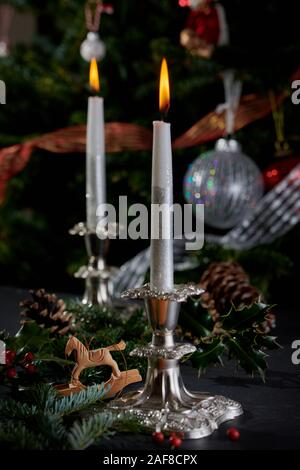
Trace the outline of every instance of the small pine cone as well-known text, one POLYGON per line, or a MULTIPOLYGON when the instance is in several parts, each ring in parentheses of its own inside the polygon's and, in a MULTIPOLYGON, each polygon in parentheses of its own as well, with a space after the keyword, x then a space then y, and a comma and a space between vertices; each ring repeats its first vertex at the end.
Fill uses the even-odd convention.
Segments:
POLYGON ((58 299, 54 294, 49 294, 43 288, 36 291, 30 291, 33 300, 26 300, 20 303, 20 307, 22 308, 21 315, 23 318, 21 321, 22 325, 27 321, 33 320, 43 328, 49 328, 52 334, 62 336, 72 331, 73 321, 72 314, 67 312, 65 303, 62 299, 58 299))
POLYGON ((257 289, 250 284, 248 276, 240 265, 235 262, 215 262, 210 265, 203 275, 200 281, 200 286, 207 292, 201 297, 202 305, 207 308, 215 320, 221 315, 224 315, 228 313, 233 304, 236 308, 240 308, 244 306, 249 306, 258 300, 260 295, 257 289))
MULTIPOLYGON (((250 306, 259 300, 260 294, 258 290, 250 284, 249 278, 243 269, 237 262, 218 262, 212 263, 202 276, 199 284, 205 291, 201 298, 201 305, 208 310, 214 322, 218 322, 219 317, 228 314, 233 304, 237 309, 243 307, 250 306)), ((260 326, 265 333, 267 333, 276 326, 276 316, 272 313, 268 313, 265 321, 260 326)))
MULTIPOLYGON (((255 287, 251 285, 248 276, 240 265, 235 262, 216 262, 211 264, 202 276, 199 284, 205 291, 201 298, 201 305, 208 310, 214 322, 218 322, 219 317, 227 314, 233 305, 237 308, 247 307, 258 301, 260 297, 260 293, 255 287)), ((270 330, 276 326, 276 316, 272 313, 268 313, 265 321, 259 326, 266 335, 270 330)))

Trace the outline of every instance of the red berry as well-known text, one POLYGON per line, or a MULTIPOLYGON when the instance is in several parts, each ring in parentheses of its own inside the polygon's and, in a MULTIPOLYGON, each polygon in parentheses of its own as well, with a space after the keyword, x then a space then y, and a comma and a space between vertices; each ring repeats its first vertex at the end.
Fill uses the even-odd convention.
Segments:
POLYGON ((170 440, 172 438, 176 438, 177 436, 176 432, 170 432, 170 440))
POLYGON ((37 371, 37 367, 33 364, 27 364, 26 363, 25 368, 28 374, 35 374, 37 371))
POLYGON ((231 428, 229 428, 226 433, 229 439, 233 441, 238 441, 240 437, 240 433, 239 430, 233 427, 231 428))
POLYGON ((161 432, 155 432, 152 434, 153 440, 157 443, 162 443, 164 440, 164 434, 161 432))
POLYGON ((12 379, 16 377, 17 375, 16 369, 15 368, 11 368, 7 370, 6 373, 7 377, 10 379, 12 379))
POLYGON ((185 435, 185 433, 183 432, 179 432, 178 435, 181 439, 184 439, 185 435))
POLYGON ((31 352, 27 352, 25 355, 23 360, 25 361, 23 362, 32 362, 34 359, 34 354, 31 352))
POLYGON ((11 365, 14 361, 16 357, 16 352, 10 350, 6 350, 6 365, 11 365))
POLYGON ((178 437, 171 437, 170 439, 170 443, 172 447, 178 448, 180 447, 182 443, 182 439, 178 437))

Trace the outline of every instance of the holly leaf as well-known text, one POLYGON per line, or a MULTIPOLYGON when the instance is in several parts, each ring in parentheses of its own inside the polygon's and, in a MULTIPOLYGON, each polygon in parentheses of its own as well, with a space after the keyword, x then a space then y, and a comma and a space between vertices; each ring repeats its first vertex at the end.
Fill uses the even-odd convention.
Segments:
POLYGON ((256 344, 260 347, 263 347, 269 350, 274 350, 281 349, 282 347, 277 341, 277 337, 265 335, 258 335, 255 340, 256 344))
POLYGON ((6 341, 7 347, 17 352, 22 350, 36 352, 41 350, 45 345, 49 345, 53 340, 50 336, 50 330, 41 327, 34 321, 27 321, 21 328, 17 334, 13 337, 9 337, 6 341))
POLYGON ((252 346, 248 347, 241 342, 234 338, 230 338, 227 343, 228 350, 231 357, 235 357, 242 368, 249 374, 253 374, 258 373, 262 378, 265 382, 265 371, 267 368, 266 357, 268 356, 260 350, 255 350, 252 346))
POLYGON ((255 323, 262 323, 265 319, 268 312, 272 307, 272 306, 258 302, 248 307, 244 307, 241 309, 237 309, 233 306, 228 314, 220 318, 224 329, 231 330, 242 330, 246 329, 250 327, 255 323))
POLYGON ((206 337, 210 335, 211 333, 207 328, 185 311, 180 312, 179 325, 188 331, 192 331, 193 335, 194 335, 199 338, 206 337))
POLYGON ((221 357, 224 352, 225 348, 221 338, 215 337, 211 341, 206 343, 202 342, 200 347, 191 357, 191 359, 193 366, 198 368, 200 372, 206 369, 210 365, 217 363, 221 363, 221 357))

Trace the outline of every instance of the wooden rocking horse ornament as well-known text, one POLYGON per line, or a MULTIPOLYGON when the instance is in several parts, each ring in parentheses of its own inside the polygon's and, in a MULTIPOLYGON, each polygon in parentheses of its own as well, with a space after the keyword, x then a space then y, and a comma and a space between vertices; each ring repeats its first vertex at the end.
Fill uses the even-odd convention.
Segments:
POLYGON ((124 341, 122 341, 116 344, 103 348, 92 350, 87 349, 74 335, 68 341, 65 348, 65 353, 68 358, 74 351, 76 356, 76 363, 72 373, 70 383, 56 386, 56 388, 61 395, 68 395, 72 393, 77 393, 86 388, 80 381, 79 377, 82 371, 87 368, 102 366, 110 366, 112 370, 111 378, 104 384, 105 393, 104 397, 109 398, 115 395, 128 385, 134 383, 142 381, 139 371, 136 369, 121 372, 116 361, 112 357, 111 352, 116 351, 121 351, 125 349, 126 345, 124 341))

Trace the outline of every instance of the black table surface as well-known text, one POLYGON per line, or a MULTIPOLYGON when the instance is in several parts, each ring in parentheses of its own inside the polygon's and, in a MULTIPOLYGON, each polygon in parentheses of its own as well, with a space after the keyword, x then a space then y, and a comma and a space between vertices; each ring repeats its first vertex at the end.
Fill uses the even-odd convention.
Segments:
MULTIPOLYGON (((295 310, 280 308, 277 314, 277 327, 274 332, 283 348, 275 352, 271 352, 268 360, 269 368, 266 375, 266 384, 259 377, 251 378, 241 371, 236 371, 234 365, 229 363, 224 366, 212 367, 200 378, 196 370, 187 365, 182 366, 182 371, 185 383, 189 390, 202 391, 229 397, 242 403, 244 411, 243 415, 235 420, 222 424, 218 430, 212 435, 202 439, 184 441, 182 450, 265 449, 300 449, 300 366, 293 365, 291 357, 294 350, 291 346, 293 341, 300 338, 300 313, 295 310), (237 427, 242 435, 238 442, 230 442, 226 435, 226 429, 232 426, 237 427)), ((19 321, 19 301, 27 298, 28 293, 19 289, 4 287, 0 287, 0 329, 6 328, 11 334, 17 332, 19 321)), ((155 445, 149 435, 126 434, 116 436, 101 443, 99 449, 110 451, 146 450, 151 451, 169 449, 167 444, 155 445)))

